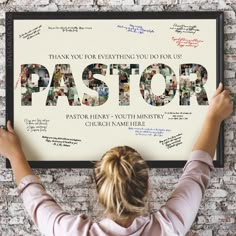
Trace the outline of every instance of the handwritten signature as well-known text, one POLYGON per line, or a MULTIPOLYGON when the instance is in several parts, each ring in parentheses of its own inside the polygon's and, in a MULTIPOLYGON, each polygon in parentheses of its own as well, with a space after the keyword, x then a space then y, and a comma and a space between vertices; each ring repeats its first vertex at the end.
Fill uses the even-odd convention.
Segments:
POLYGON ((178 38, 172 37, 172 39, 175 43, 176 41, 177 46, 182 47, 180 48, 185 47, 193 47, 195 48, 199 46, 200 44, 200 43, 204 42, 203 40, 193 39, 188 39, 181 37, 178 38))
POLYGON ((80 30, 89 30, 87 29, 91 30, 92 28, 93 27, 89 27, 75 26, 51 26, 53 27, 48 27, 49 30, 61 30, 63 32, 78 32, 80 30))
POLYGON ((143 128, 129 127, 128 130, 133 131, 134 131, 135 135, 138 136, 149 136, 158 137, 162 137, 167 133, 171 131, 170 129, 158 128, 143 128))
POLYGON ((174 30, 176 32, 181 34, 182 33, 189 33, 194 34, 199 31, 200 31, 197 27, 196 25, 185 25, 177 24, 175 23, 170 29, 174 30))
POLYGON ((182 141, 182 139, 183 133, 178 133, 180 134, 174 135, 163 140, 160 140, 159 143, 166 146, 166 148, 170 149, 171 148, 176 147, 182 144, 183 144, 182 141))
POLYGON ((154 30, 148 29, 144 29, 143 26, 130 24, 127 26, 121 25, 117 25, 118 28, 122 28, 128 30, 126 31, 136 33, 140 34, 149 33, 154 33, 154 30))
POLYGON ((19 38, 27 39, 27 40, 32 38, 40 34, 42 26, 43 25, 40 25, 36 27, 35 28, 24 33, 19 35, 19 38))

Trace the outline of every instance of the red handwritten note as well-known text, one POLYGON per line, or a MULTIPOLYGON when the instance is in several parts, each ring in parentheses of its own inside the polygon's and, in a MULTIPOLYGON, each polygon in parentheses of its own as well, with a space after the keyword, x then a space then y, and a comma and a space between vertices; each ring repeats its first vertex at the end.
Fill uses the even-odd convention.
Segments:
POLYGON ((200 44, 200 43, 204 42, 203 40, 195 39, 187 39, 183 37, 177 37, 179 38, 172 37, 172 39, 175 43, 176 41, 177 46, 182 47, 180 48, 185 47, 193 47, 195 48, 199 46, 200 44))

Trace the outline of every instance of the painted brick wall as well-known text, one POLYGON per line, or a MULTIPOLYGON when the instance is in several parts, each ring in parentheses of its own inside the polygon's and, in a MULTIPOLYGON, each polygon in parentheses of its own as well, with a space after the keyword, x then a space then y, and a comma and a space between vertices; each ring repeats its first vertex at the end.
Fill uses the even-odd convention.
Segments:
MULTIPOLYGON (((4 49, 5 40, 4 15, 5 11, 192 11, 215 10, 224 10, 225 14, 225 85, 231 89, 236 101, 236 18, 235 14, 236 8, 236 0, 144 0, 0 0, 0 124, 4 124, 5 120, 4 112, 5 110, 5 104, 4 99, 5 95, 5 54, 4 49)), ((225 122, 225 168, 216 170, 212 177, 210 185, 195 222, 187 236, 231 236, 236 235, 236 140, 236 112, 225 122)), ((97 203, 94 182, 92 176, 92 170, 86 169, 35 169, 36 174, 40 175, 46 188, 65 210, 75 214, 83 212, 88 214, 96 220, 96 215, 99 211, 99 207, 97 203)), ((13 181, 12 171, 5 168, 5 160, 0 157, 0 235, 5 236, 33 236, 40 235, 36 228, 25 212, 21 201, 17 195, 13 181)), ((176 184, 182 172, 180 169, 151 169, 151 189, 150 199, 152 207, 157 208, 164 203, 176 184)))

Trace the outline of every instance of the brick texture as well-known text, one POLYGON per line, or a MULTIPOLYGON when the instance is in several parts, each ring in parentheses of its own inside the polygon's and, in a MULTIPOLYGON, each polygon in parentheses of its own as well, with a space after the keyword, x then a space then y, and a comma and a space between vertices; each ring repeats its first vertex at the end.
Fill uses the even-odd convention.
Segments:
MULTIPOLYGON (((236 10, 236 0, 121 0, 15 0, 0 0, 0 93, 4 96, 5 71, 4 60, 5 54, 4 50, 5 31, 4 24, 5 11, 185 11, 220 10, 225 12, 225 86, 231 89, 236 101, 236 18, 235 14, 236 10)), ((236 112, 225 122, 225 167, 222 169, 217 169, 213 174, 209 188, 206 193, 195 222, 186 236, 236 236, 236 138, 236 112)), ((52 169, 36 169, 35 173, 41 177, 46 188, 64 209, 74 214, 85 213, 96 220, 102 207, 98 206, 94 180, 92 177, 92 170, 84 169, 62 169, 58 170, 52 169)), ((35 226, 27 215, 21 201, 17 195, 13 181, 12 171, 5 168, 5 160, 0 157, 0 235, 5 236, 39 236, 40 234, 35 226)), ((178 169, 151 169, 150 172, 151 191, 149 196, 152 208, 159 208, 167 199, 181 175, 182 170, 178 169)), ((4 125, 5 121, 4 111, 5 107, 0 105, 0 123, 4 125)))

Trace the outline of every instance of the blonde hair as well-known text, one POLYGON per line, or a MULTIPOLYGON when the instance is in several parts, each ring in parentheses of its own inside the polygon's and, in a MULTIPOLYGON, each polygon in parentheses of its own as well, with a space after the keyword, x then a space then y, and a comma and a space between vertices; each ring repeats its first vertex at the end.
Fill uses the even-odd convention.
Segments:
POLYGON ((146 209, 146 205, 145 198, 147 194, 148 190, 148 167, 146 163, 137 151, 130 147, 126 146, 120 146, 111 149, 103 155, 102 159, 96 163, 95 172, 95 178, 98 195, 99 202, 105 207, 105 213, 114 213, 121 219, 125 219, 134 214, 143 214, 146 209))

